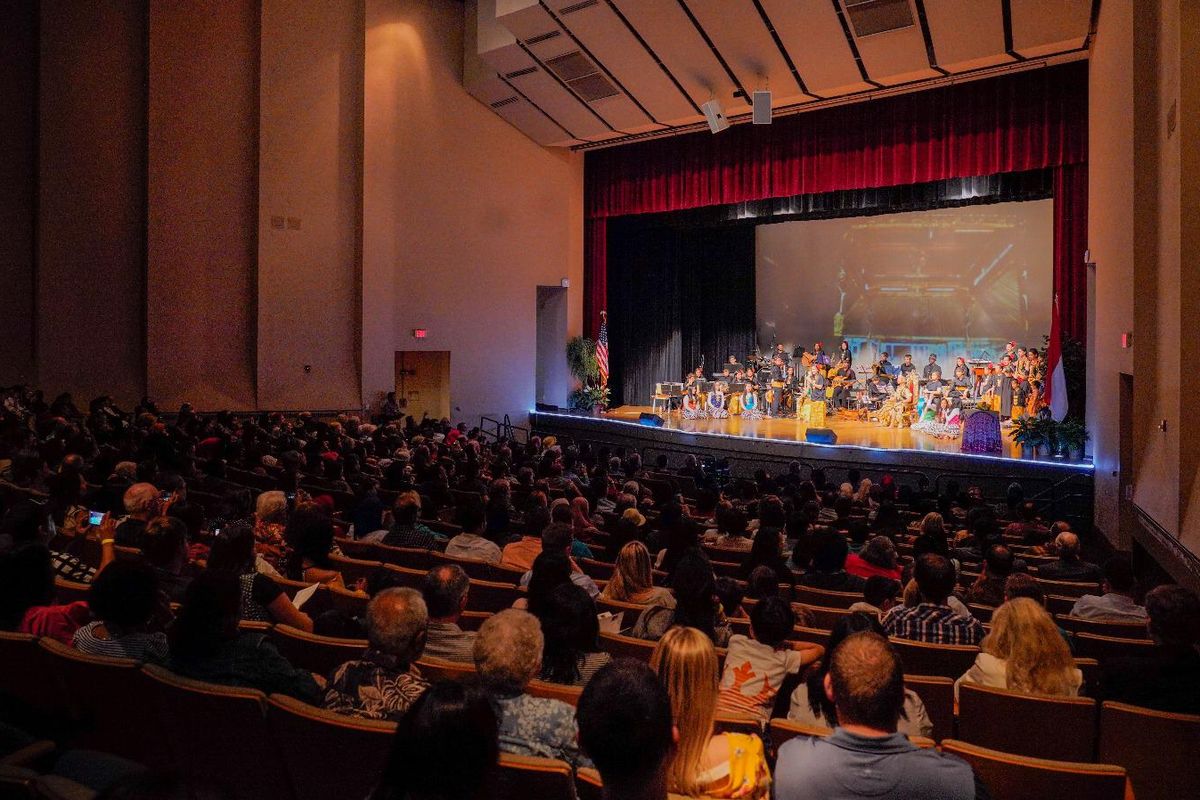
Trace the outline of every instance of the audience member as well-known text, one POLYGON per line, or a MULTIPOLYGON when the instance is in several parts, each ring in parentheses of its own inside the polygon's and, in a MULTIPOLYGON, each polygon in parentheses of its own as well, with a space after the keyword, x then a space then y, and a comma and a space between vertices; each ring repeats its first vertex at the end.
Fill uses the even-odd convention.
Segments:
POLYGON ((478 560, 491 564, 500 564, 502 556, 501 548, 494 542, 485 537, 484 533, 487 523, 486 512, 476 504, 468 503, 459 510, 458 517, 462 532, 450 539, 445 549, 446 556, 478 560))
POLYGON ((51 553, 44 545, 28 542, 0 556, 0 630, 12 631, 50 637, 70 646, 77 628, 90 621, 91 615, 86 603, 81 601, 64 604, 55 604, 55 582, 51 553))
POLYGON ((969 602, 996 608, 1004 602, 1005 584, 1013 571, 1014 559, 1012 551, 1006 545, 993 545, 987 548, 984 560, 984 569, 968 590, 967 597, 969 602))
POLYGON ((729 639, 724 671, 721 679, 718 705, 722 711, 753 716, 765 725, 770 718, 776 695, 788 676, 797 674, 806 666, 820 658, 824 648, 809 643, 787 642, 795 624, 795 616, 788 602, 777 597, 769 597, 756 603, 750 613, 752 638, 735 633, 729 639))
POLYGON ((562 759, 575 767, 591 765, 579 750, 578 733, 572 707, 558 700, 534 697, 526 693, 526 687, 541 671, 544 640, 538 620, 524 610, 508 609, 495 614, 481 625, 474 647, 474 659, 481 683, 487 691, 497 715, 500 751, 521 755, 562 759))
MULTIPOLYGON (((256 570, 256 556, 254 550, 257 538, 249 525, 243 522, 236 522, 221 528, 213 537, 207 565, 208 572, 230 575, 238 581, 241 619, 252 621, 284 624, 308 632, 313 632, 313 621, 309 615, 299 610, 278 583, 256 570)), ((152 522, 147 531, 153 531, 156 524, 152 522)))
POLYGON ((1078 694, 1082 683, 1082 672, 1076 668, 1070 651, 1047 611, 1030 598, 1018 598, 1004 603, 996 610, 991 619, 991 631, 982 639, 980 652, 971 668, 955 682, 956 697, 960 685, 967 683, 1012 690, 1034 695, 1073 696, 1078 694))
POLYGON ((898 731, 898 722, 904 710, 905 694, 903 668, 896 652, 885 638, 873 632, 859 632, 845 638, 831 654, 829 670, 823 681, 824 692, 833 704, 838 726, 829 737, 796 737, 780 746, 776 770, 775 797, 779 800, 799 800, 832 798, 872 798, 876 800, 964 800, 985 796, 970 766, 956 757, 918 747, 898 731))
POLYGON ((1080 598, 1071 609, 1071 616, 1103 622, 1129 622, 1144 623, 1147 617, 1146 609, 1136 602, 1136 580, 1131 564, 1127 558, 1115 555, 1104 564, 1104 579, 1102 585, 1102 595, 1086 595, 1080 598))
POLYGON ((893 543, 887 536, 880 535, 869 539, 858 554, 850 554, 845 561, 845 572, 866 579, 877 576, 897 581, 901 580, 901 571, 898 561, 897 552, 893 543))
POLYGON ((818 531, 815 537, 811 567, 799 577, 797 582, 804 586, 831 591, 854 592, 861 592, 865 585, 865 578, 850 574, 844 569, 849 552, 845 538, 833 530, 826 528, 818 531))
POLYGON ((630 541, 623 546, 617 556, 612 575, 600 595, 603 599, 640 605, 659 605, 672 608, 675 604, 675 600, 669 589, 653 586, 653 574, 649 552, 645 545, 639 541, 630 541))
POLYGON ((544 640, 541 679, 558 684, 583 686, 599 668, 611 660, 610 654, 599 649, 599 623, 595 605, 584 590, 565 582, 554 589, 545 608, 536 614, 541 626, 544 640))
POLYGON ((936 644, 977 645, 983 637, 983 628, 980 622, 972 616, 955 611, 947 603, 955 584, 955 571, 949 559, 939 555, 928 553, 917 558, 913 574, 921 599, 914 607, 900 606, 889 610, 880 621, 889 636, 936 644))
POLYGON ((864 599, 853 604, 849 607, 849 611, 867 613, 878 619, 897 604, 897 597, 900 592, 900 582, 876 575, 868 578, 863 591, 864 599))
POLYGON ((89 587, 88 605, 95 620, 80 627, 73 635, 73 646, 82 652, 97 655, 160 663, 167 661, 168 643, 161 626, 171 615, 162 597, 155 572, 144 560, 117 560, 101 572, 89 587))
POLYGON ((435 567, 428 572, 425 578, 422 594, 427 607, 429 617, 424 655, 448 661, 473 663, 473 651, 476 633, 472 631, 463 631, 458 623, 467 606, 470 584, 469 577, 459 565, 448 564, 435 567))
POLYGON ((1038 566, 1038 576, 1044 579, 1062 581, 1075 581, 1101 583, 1104 576, 1102 571, 1097 565, 1084 561, 1080 556, 1080 542, 1078 536, 1071 532, 1062 532, 1055 538, 1054 549, 1059 560, 1038 566))
POLYGON ((672 576, 672 588, 676 601, 675 607, 651 606, 641 613, 629 634, 633 637, 657 641, 672 626, 689 626, 699 629, 711 638, 719 648, 728 644, 731 630, 721 617, 721 607, 716 594, 715 580, 710 562, 699 550, 693 549, 683 556, 678 563, 672 576))
POLYGON ((1161 711, 1200 715, 1200 652, 1196 649, 1200 642, 1200 600, 1192 591, 1176 585, 1163 585, 1151 590, 1146 596, 1148 628, 1155 645, 1154 652, 1147 656, 1110 659, 1102 662, 1101 697, 1161 711))
POLYGON ((424 650, 429 616, 425 603, 418 591, 408 588, 390 588, 373 597, 367 607, 366 624, 369 647, 362 658, 344 663, 332 673, 324 698, 324 707, 339 713, 371 719, 399 720, 430 685, 413 665, 424 650))
POLYGON ((334 568, 330 557, 334 544, 335 531, 331 519, 314 506, 298 508, 291 516, 285 530, 285 539, 290 550, 285 563, 287 579, 344 587, 342 574, 334 568))
POLYGON ((668 786, 670 791, 689 796, 758 798, 766 796, 770 780, 762 741, 756 736, 743 733, 714 734, 714 719, 718 704, 717 656, 711 639, 694 628, 674 627, 658 641, 649 663, 670 697, 672 717, 678 732, 677 747, 668 769, 668 786))
POLYGON ((385 545, 422 549, 433 549, 446 540, 418 521, 422 506, 419 494, 413 490, 399 493, 393 507, 393 520, 391 528, 382 541, 385 545))
MULTIPOLYGON (((544 528, 540 537, 541 545, 539 555, 547 553, 556 554, 560 553, 566 555, 570 552, 573 536, 570 524, 558 523, 552 523, 544 528)), ((571 582, 585 590, 591 599, 599 596, 600 591, 591 577, 582 571, 574 561, 570 559, 571 573, 570 578, 571 582)), ((521 577, 521 586, 528 586, 532 577, 532 567, 521 577)))
POLYGON ((161 513, 161 503, 159 491, 153 484, 143 482, 134 484, 125 491, 123 499, 124 508, 127 516, 118 524, 115 533, 116 544, 125 547, 142 548, 145 528, 148 521, 161 513))

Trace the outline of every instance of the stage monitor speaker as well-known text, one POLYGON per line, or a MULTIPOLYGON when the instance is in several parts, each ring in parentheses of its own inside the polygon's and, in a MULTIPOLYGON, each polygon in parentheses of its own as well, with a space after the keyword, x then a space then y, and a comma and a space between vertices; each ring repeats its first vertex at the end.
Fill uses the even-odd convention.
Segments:
POLYGON ((752 95, 753 103, 752 124, 757 125, 769 125, 772 121, 772 93, 769 91, 754 91, 752 95))
POLYGON ((535 404, 535 411, 540 412, 560 412, 560 407, 554 404, 549 404, 539 402, 535 404))
POLYGON ((704 103, 701 107, 711 131, 714 135, 730 127, 730 125, 723 112, 720 103, 714 99, 704 103))
POLYGON ((805 435, 806 441, 811 443, 826 444, 836 444, 838 439, 837 435, 833 430, 826 428, 807 428, 805 435))
POLYGON ((639 424, 648 427, 656 427, 660 428, 664 426, 665 422, 664 418, 660 415, 648 412, 641 412, 639 419, 639 424))

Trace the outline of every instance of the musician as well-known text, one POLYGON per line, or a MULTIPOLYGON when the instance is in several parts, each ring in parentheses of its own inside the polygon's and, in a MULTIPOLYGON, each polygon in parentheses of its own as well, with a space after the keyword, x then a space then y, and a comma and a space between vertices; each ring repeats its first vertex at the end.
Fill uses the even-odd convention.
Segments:
POLYGON ((1005 352, 1003 358, 1007 358, 1009 363, 1010 363, 1016 359, 1018 346, 1016 341, 1011 341, 1006 344, 1005 352))
POLYGON ((773 358, 770 370, 770 407, 769 416, 776 418, 779 414, 783 391, 786 383, 786 369, 782 355, 777 352, 773 358))
POLYGON ((998 412, 1000 408, 999 398, 1000 390, 1000 378, 995 363, 988 363, 984 374, 981 378, 977 387, 977 395, 980 407, 986 409, 998 412))
POLYGON ((911 353, 909 353, 904 355, 902 363, 899 368, 899 376, 903 379, 908 379, 911 374, 915 372, 917 368, 913 362, 911 353))
POLYGON ((867 400, 873 405, 882 401, 893 394, 895 390, 889 377, 877 373, 867 381, 867 400))
POLYGON ((741 415, 743 419, 761 419, 762 415, 756 393, 754 387, 751 383, 746 383, 743 392, 740 397, 740 401, 741 415))
POLYGON ((815 402, 825 402, 826 398, 825 391, 827 384, 826 378, 821 372, 816 362, 810 366, 804 382, 804 392, 806 399, 815 402))
POLYGON ((933 370, 928 373, 929 377, 922 391, 922 393, 926 399, 926 406, 933 405, 937 405, 938 400, 948 392, 948 386, 941 381, 941 374, 940 369, 935 366, 933 370))
POLYGON ((784 344, 778 343, 775 350, 774 357, 782 359, 785 365, 789 363, 791 359, 790 355, 787 351, 784 344))
POLYGON ((839 344, 839 348, 835 358, 833 359, 833 363, 838 363, 842 360, 852 360, 852 355, 850 346, 847 340, 843 339, 839 344))
POLYGON ((1027 355, 1029 366, 1029 379, 1032 381, 1039 381, 1044 384, 1046 369, 1046 362, 1041 353, 1036 349, 1031 348, 1027 355))
POLYGON ((714 385, 713 390, 709 393, 706 405, 707 416, 716 419, 722 419, 728 417, 729 413, 725 407, 726 398, 725 394, 726 384, 719 382, 714 385))
POLYGON ((889 353, 883 352, 876 367, 889 377, 895 375, 895 368, 889 359, 889 353))
POLYGON ((998 384, 1000 397, 1000 414, 1002 419, 1012 418, 1014 406, 1014 388, 1021 384, 1016 378, 1015 371, 1011 365, 1006 365, 999 376, 998 384))
POLYGON ((696 419, 706 417, 703 401, 700 396, 697 387, 693 384, 687 390, 683 397, 681 407, 681 414, 684 419, 696 419))
POLYGON ((922 377, 927 380, 930 379, 935 371, 940 375, 941 371, 940 365, 937 364, 937 355, 932 352, 929 356, 927 365, 924 367, 922 377))
POLYGON ((830 373, 829 380, 833 389, 832 401, 835 408, 849 408, 853 393, 853 386, 857 379, 849 357, 843 357, 830 373))
POLYGON ((828 354, 823 351, 823 343, 816 341, 811 357, 811 363, 824 368, 828 368, 831 362, 828 354))
POLYGON ((961 399, 970 395, 972 382, 969 369, 966 364, 964 359, 960 357, 954 369, 953 378, 948 396, 961 399))
POLYGON ((742 365, 738 361, 735 355, 730 354, 725 365, 725 370, 727 374, 736 372, 742 369, 742 365))

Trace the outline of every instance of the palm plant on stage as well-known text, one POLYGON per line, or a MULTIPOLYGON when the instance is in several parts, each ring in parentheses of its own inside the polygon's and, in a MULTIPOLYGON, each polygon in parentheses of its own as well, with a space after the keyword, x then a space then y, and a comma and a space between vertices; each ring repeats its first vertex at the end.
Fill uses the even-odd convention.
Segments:
POLYGON ((610 397, 610 392, 607 386, 602 385, 599 367, 596 357, 596 343, 591 339, 580 335, 569 339, 566 346, 566 355, 569 371, 579 383, 571 392, 568 397, 569 406, 574 409, 593 411, 607 407, 610 397))

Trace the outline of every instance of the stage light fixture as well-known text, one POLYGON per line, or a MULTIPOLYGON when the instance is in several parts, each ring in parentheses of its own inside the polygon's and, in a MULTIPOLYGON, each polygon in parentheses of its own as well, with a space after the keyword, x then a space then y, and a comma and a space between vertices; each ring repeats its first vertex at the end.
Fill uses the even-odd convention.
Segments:
POLYGON ((753 98, 752 105, 753 109, 752 118, 753 125, 769 125, 772 121, 772 93, 768 90, 753 91, 753 98))
POLYGON ((719 101, 714 98, 703 104, 701 107, 704 113, 709 127, 712 133, 716 134, 729 128, 730 124, 724 114, 719 101))

